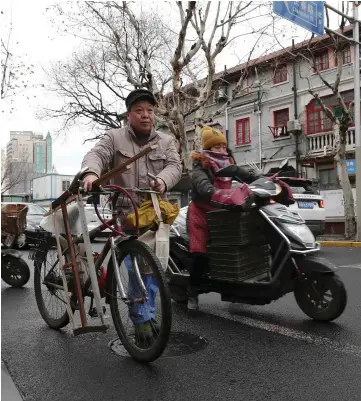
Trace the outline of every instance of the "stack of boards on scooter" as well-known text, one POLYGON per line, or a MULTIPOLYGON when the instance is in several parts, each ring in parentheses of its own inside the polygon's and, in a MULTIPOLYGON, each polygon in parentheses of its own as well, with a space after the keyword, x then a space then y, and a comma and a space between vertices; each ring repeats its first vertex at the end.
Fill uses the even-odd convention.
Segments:
POLYGON ((257 211, 244 213, 225 211, 215 211, 207 213, 210 237, 210 242, 208 248, 208 253, 210 260, 210 277, 221 280, 240 282, 251 279, 258 279, 267 278, 269 273, 271 256, 270 247, 264 235, 264 221, 257 211))

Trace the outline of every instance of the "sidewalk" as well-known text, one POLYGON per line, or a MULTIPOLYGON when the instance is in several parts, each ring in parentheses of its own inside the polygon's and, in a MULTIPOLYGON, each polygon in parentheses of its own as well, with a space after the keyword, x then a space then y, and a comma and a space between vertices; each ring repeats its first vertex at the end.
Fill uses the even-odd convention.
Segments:
POLYGON ((8 401, 23 401, 23 399, 13 381, 3 361, 1 361, 1 400, 8 401))
POLYGON ((361 242, 357 242, 348 240, 345 240, 343 236, 339 235, 325 235, 317 237, 317 241, 322 245, 320 246, 337 247, 346 247, 357 248, 361 248, 361 242))

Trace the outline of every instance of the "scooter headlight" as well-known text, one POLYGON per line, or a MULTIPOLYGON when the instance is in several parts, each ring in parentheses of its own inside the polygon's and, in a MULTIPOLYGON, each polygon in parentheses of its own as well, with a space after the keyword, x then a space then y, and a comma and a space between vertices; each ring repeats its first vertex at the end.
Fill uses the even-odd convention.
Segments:
POLYGON ((285 227, 299 238, 304 244, 307 248, 314 248, 315 246, 315 238, 313 234, 309 228, 304 224, 297 224, 283 223, 285 227))

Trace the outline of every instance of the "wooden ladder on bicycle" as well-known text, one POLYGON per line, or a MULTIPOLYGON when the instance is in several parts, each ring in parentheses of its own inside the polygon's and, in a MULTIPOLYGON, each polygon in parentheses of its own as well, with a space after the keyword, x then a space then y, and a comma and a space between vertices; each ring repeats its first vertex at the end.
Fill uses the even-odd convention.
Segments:
MULTIPOLYGON (((93 332, 106 332, 108 328, 104 322, 104 317, 101 302, 100 292, 96 274, 92 252, 90 239, 86 224, 84 209, 79 206, 79 211, 81 220, 84 225, 83 236, 91 282, 97 313, 101 323, 100 325, 88 325, 84 304, 81 282, 76 255, 75 246, 71 233, 67 208, 68 204, 76 200, 79 205, 83 203, 78 177, 82 174, 78 173, 68 190, 52 203, 50 211, 43 216, 52 215, 55 232, 57 248, 64 290, 66 295, 66 303, 67 311, 73 330, 74 335, 78 335, 93 332), (78 303, 81 322, 81 327, 75 328, 74 317, 65 274, 65 270, 70 268, 72 269, 75 286, 75 293, 78 303), (61 209, 64 224, 66 239, 68 246, 67 250, 70 260, 68 263, 64 263, 63 252, 60 241, 60 236, 55 217, 55 213, 61 209), (77 193, 72 192, 74 188, 77 188, 77 193)), ((150 145, 124 163, 108 172, 96 180, 93 184, 99 186, 106 181, 112 178, 117 174, 121 174, 131 168, 131 164, 158 147, 157 145, 150 145)))

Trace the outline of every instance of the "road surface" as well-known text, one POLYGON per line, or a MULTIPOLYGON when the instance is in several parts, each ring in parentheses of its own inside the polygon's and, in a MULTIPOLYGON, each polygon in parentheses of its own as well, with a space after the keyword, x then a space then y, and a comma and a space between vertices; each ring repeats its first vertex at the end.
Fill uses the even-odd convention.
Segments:
MULTIPOLYGON (((201 296, 202 312, 196 317, 190 318, 182 307, 174 304, 174 322, 173 331, 201 337, 204 347, 199 350, 195 349, 191 340, 177 349, 182 355, 162 358, 148 366, 139 364, 126 356, 120 356, 110 350, 109 343, 117 337, 113 328, 105 334, 88 334, 84 336, 74 337, 66 330, 58 332, 50 330, 41 319, 35 303, 32 280, 22 289, 12 289, 2 283, 2 359, 23 398, 28 401, 192 401, 234 400, 256 401, 357 400, 361 400, 361 249, 325 248, 322 252, 324 256, 340 267, 340 275, 344 281, 348 292, 348 305, 344 314, 333 323, 322 324, 310 320, 300 310, 291 294, 270 305, 259 307, 222 303, 217 293, 201 296)), ((2 375, 3 392, 6 383, 2 375)))

